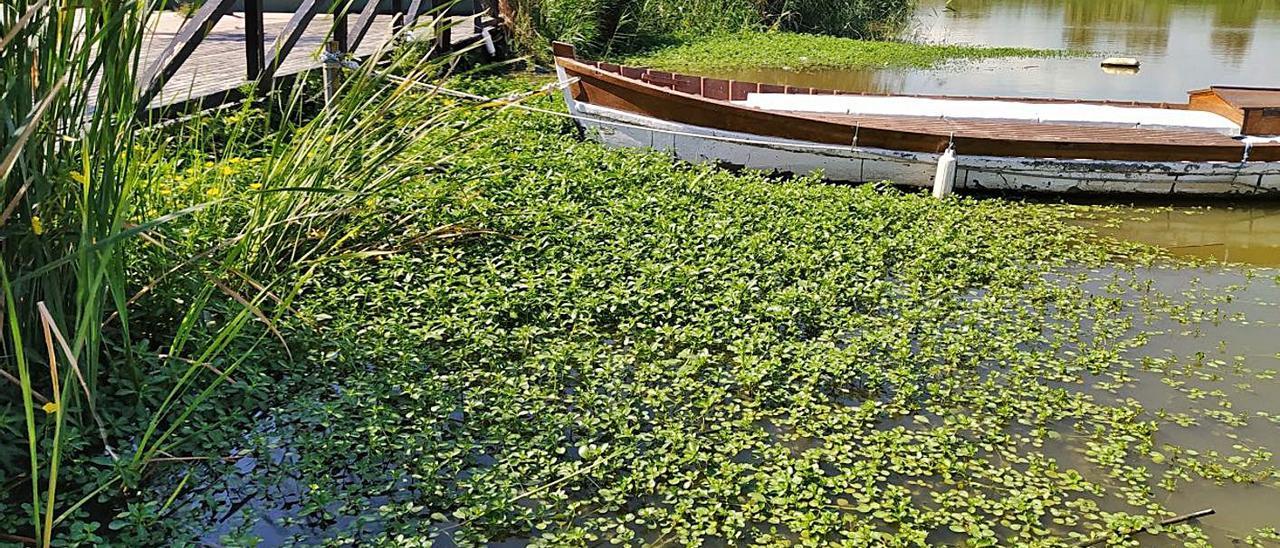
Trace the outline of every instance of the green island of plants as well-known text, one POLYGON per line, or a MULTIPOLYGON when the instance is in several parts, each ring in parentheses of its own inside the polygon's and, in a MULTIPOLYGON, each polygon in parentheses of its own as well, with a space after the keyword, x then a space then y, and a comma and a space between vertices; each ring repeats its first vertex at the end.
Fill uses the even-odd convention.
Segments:
POLYGON ((839 70, 874 68, 934 68, 948 62, 1014 57, 1027 58, 1040 58, 1066 55, 1063 51, 1010 47, 995 47, 866 40, 830 36, 784 32, 741 32, 716 34, 627 56, 623 62, 633 65, 675 71, 701 71, 771 69, 798 71, 839 70))

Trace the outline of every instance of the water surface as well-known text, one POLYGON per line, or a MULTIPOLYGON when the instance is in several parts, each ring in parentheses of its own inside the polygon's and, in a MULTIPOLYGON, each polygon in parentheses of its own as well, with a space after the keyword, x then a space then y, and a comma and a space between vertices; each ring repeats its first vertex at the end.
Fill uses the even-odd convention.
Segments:
POLYGON ((901 37, 924 42, 1059 49, 1091 52, 1080 56, 1044 59, 995 59, 976 62, 956 62, 934 69, 882 69, 826 71, 803 73, 776 70, 728 71, 715 76, 819 87, 892 93, 935 93, 965 95, 1001 95, 1186 102, 1186 91, 1214 85, 1280 86, 1280 0, 918 0, 916 14, 901 37), (1141 70, 1131 73, 1104 72, 1099 61, 1110 55, 1134 56, 1142 62, 1141 70))
MULTIPOLYGON (((1163 206, 1145 205, 1117 208, 1090 213, 1084 222, 1100 234, 1124 240, 1142 242, 1160 247, 1175 255, 1259 266, 1280 267, 1280 204, 1270 203, 1217 203, 1219 204, 1163 206)), ((1270 316, 1280 315, 1280 310, 1272 310, 1270 316)))

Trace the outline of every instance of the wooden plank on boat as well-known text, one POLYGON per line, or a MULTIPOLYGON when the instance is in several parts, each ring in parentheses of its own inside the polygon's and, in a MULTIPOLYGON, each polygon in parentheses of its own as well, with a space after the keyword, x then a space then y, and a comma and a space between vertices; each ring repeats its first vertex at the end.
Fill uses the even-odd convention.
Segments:
POLYGON ((1246 135, 1280 135, 1280 88, 1241 87, 1237 86, 1214 86, 1209 88, 1190 92, 1189 104, 1192 109, 1209 111, 1228 118, 1241 125, 1241 132, 1246 135))

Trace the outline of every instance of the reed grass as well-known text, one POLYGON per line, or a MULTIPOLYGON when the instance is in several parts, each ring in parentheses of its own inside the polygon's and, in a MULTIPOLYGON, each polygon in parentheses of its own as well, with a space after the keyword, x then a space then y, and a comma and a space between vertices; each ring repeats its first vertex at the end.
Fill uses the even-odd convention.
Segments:
MULTIPOLYGON (((439 118, 421 117, 420 94, 413 85, 440 77, 449 60, 429 60, 420 47, 384 51, 347 77, 335 102, 320 108, 307 81, 246 103, 241 111, 209 124, 204 114, 170 128, 147 128, 135 118, 140 52, 154 6, 144 1, 77 3, 65 0, 19 0, 0 8, 0 65, 6 75, 0 109, 6 122, 0 146, 0 242, 4 332, 0 339, 0 399, 22 405, 0 407, 6 431, 24 447, 0 446, 0 527, 47 547, 56 541, 60 525, 114 484, 136 488, 157 456, 198 447, 201 428, 191 424, 240 367, 262 357, 263 347, 289 344, 278 325, 314 267, 335 259, 377 255, 369 241, 379 230, 366 231, 380 195, 407 178, 418 176, 441 159, 428 133, 439 118), (165 180, 177 172, 201 180, 189 193, 176 192, 165 180), (395 84, 373 72, 375 64, 402 76, 395 84), (228 169, 227 165, 252 157, 253 171, 228 169), (266 102, 271 116, 249 115, 266 102), (167 321, 134 322, 137 314, 167 321)), ((433 139, 449 139, 455 132, 435 132, 433 139)))

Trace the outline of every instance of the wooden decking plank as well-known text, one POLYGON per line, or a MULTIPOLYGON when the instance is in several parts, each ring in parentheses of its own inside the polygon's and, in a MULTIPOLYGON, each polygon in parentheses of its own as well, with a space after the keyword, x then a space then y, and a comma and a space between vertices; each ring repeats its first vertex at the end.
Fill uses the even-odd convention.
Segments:
MULTIPOLYGON (((303 0, 296 11, 276 38, 266 60, 265 67, 258 79, 260 85, 265 84, 269 85, 285 60, 303 34, 307 32, 312 22, 325 3, 320 0, 303 0)), ((325 31, 322 37, 327 37, 329 32, 325 31)))
MULTIPOLYGON (((247 84, 245 40, 245 18, 243 13, 235 12, 222 16, 199 43, 148 103, 149 108, 163 107, 226 93, 247 84)), ((319 53, 333 23, 333 16, 321 12, 311 20, 276 70, 276 77, 283 77, 320 67, 319 53)), ((158 12, 148 27, 148 35, 142 49, 137 70, 140 85, 144 81, 147 70, 173 51, 165 52, 181 31, 186 18, 175 12, 158 12)), ((353 42, 355 55, 361 58, 372 54, 393 38, 392 27, 395 16, 371 14, 359 43, 353 42)), ((281 35, 292 15, 287 13, 266 13, 263 17, 263 39, 274 41, 281 35)), ((476 40, 478 36, 471 17, 454 17, 456 25, 452 34, 453 44, 460 44, 476 40)), ((90 90, 91 97, 96 95, 97 83, 90 90)))
POLYGON ((207 2, 199 8, 192 18, 183 22, 162 51, 153 59, 147 59, 147 70, 141 73, 139 96, 140 110, 145 110, 146 106, 151 100, 181 68, 208 35, 213 33, 222 17, 231 11, 232 0, 215 0, 207 2))

